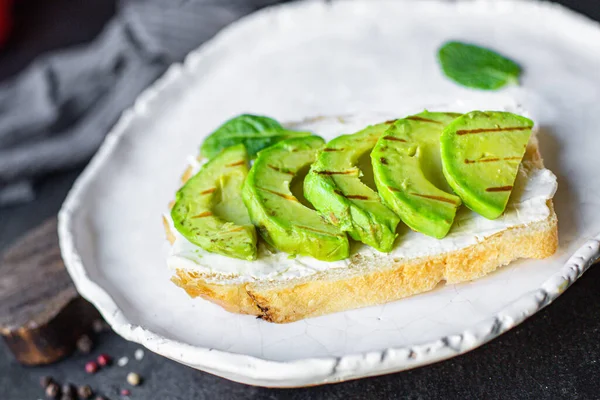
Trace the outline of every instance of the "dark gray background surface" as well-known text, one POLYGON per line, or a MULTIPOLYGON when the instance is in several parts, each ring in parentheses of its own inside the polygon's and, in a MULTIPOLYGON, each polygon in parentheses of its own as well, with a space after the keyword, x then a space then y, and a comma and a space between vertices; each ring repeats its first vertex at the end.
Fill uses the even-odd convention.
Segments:
MULTIPOLYGON (((352 399, 438 398, 459 399, 559 399, 600 399, 600 267, 594 267, 553 304, 516 328, 488 344, 467 354, 448 361, 406 372, 315 388, 280 390, 249 387, 188 368, 148 352, 142 362, 133 361, 133 352, 140 346, 125 341, 113 333, 101 333, 92 356, 105 352, 116 358, 126 355, 132 359, 126 368, 114 366, 89 377, 84 371, 84 364, 90 357, 75 355, 53 366, 33 368, 20 367, 0 343, 0 400, 38 399, 45 397, 37 382, 41 375, 51 375, 61 382, 86 383, 114 400, 122 398, 117 394, 120 388, 126 387, 125 378, 128 371, 138 371, 145 379, 144 385, 132 390, 131 399, 352 399)), ((28 65, 37 55, 53 49, 87 42, 96 36, 115 9, 114 2, 107 0, 20 0, 18 17, 22 24, 15 30, 13 43, 0 54, 0 79, 6 79, 28 65)), ((0 209, 0 252, 21 234, 57 212, 63 199, 81 169, 47 176, 37 182, 37 200, 24 205, 0 209)), ((572 0, 559 2, 600 21, 600 0, 572 0)))

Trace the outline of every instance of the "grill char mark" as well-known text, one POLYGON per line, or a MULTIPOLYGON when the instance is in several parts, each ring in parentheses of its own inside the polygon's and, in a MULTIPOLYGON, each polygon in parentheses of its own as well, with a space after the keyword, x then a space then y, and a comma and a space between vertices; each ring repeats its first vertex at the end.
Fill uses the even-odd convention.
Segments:
POLYGON ((209 211, 205 211, 197 215, 190 217, 195 219, 197 218, 201 218, 208 217, 213 215, 213 213, 209 211))
POLYGON ((341 190, 337 189, 335 189, 334 192, 335 193, 343 197, 350 199, 365 200, 369 200, 369 197, 362 195, 355 195, 347 194, 349 195, 344 194, 341 190))
POLYGON ((509 161, 511 161, 521 160, 521 157, 506 157, 504 158, 490 158, 486 159, 474 160, 465 159, 464 163, 467 164, 471 164, 485 162, 509 161))
MULTIPOLYGON (((425 195, 412 192, 412 193, 409 194, 416 196, 447 203, 454 205, 458 205, 455 201, 439 196, 437 196, 425 195)), ((388 189, 394 192, 401 192, 401 190, 392 186, 388 186, 388 189)))
POLYGON ((283 173, 286 174, 293 176, 295 175, 294 173, 289 171, 283 170, 280 168, 269 164, 268 167, 277 172, 283 173))
POLYGON ((427 195, 416 193, 409 193, 412 195, 419 197, 426 198, 432 200, 449 203, 449 204, 456 205, 456 202, 450 199, 445 198, 440 196, 427 195))
POLYGON ((406 119, 420 122, 424 122, 438 124, 442 124, 442 122, 430 119, 417 116, 408 116, 410 117, 406 117, 406 119))
POLYGON ((511 191, 513 188, 513 186, 502 186, 500 187, 490 187, 485 189, 487 193, 488 192, 496 192, 511 191))
POLYGON ((213 193, 218 189, 214 188, 210 188, 210 189, 205 190, 201 192, 200 191, 200 195, 204 195, 213 193))
POLYGON ((339 171, 325 171, 327 170, 320 171, 316 171, 317 174, 322 175, 347 175, 356 174, 358 171, 355 169, 351 169, 353 170, 339 171))
POLYGON ((360 195, 346 195, 345 197, 351 199, 364 200, 368 200, 370 199, 366 196, 360 195))
POLYGON ((442 114, 447 116, 456 118, 460 116, 461 115, 460 113, 444 112, 442 114))
POLYGON ((467 130, 457 130, 456 133, 458 135, 462 135, 475 134, 493 132, 499 132, 520 131, 532 129, 529 127, 507 127, 505 128, 486 128, 467 130))
POLYGON ((384 140, 393 141, 395 141, 407 143, 407 141, 405 139, 399 138, 394 137, 394 136, 387 135, 383 137, 384 140))
POLYGON ((293 201, 298 202, 298 200, 296 198, 296 197, 282 193, 272 190, 260 187, 258 187, 258 189, 275 195, 290 201, 293 201))

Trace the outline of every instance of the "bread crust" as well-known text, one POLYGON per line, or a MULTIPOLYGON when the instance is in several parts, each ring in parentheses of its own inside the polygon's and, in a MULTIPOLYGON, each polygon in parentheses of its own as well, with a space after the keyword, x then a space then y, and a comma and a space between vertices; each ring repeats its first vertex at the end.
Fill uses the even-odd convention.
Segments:
POLYGON ((208 282, 197 272, 179 269, 171 280, 183 289, 192 297, 201 297, 220 305, 230 312, 254 315, 270 322, 285 323, 335 312, 385 303, 434 289, 441 282, 453 284, 477 279, 519 258, 545 258, 554 254, 558 245, 557 220, 554 211, 548 219, 531 225, 508 229, 490 237, 475 245, 453 252, 410 262, 398 262, 387 268, 344 279, 327 279, 326 273, 299 284, 291 281, 286 285, 265 289, 262 284, 246 283, 222 285, 208 282))
MULTIPOLYGON (((432 257, 395 262, 388 265, 378 265, 374 268, 369 268, 369 260, 354 261, 346 272, 341 274, 337 271, 324 271, 306 278, 272 282, 219 283, 217 279, 192 270, 176 269, 172 281, 187 292, 192 297, 200 297, 219 305, 229 312, 254 315, 267 321, 278 323, 288 323, 311 317, 368 306, 382 304, 432 290, 442 282, 453 284, 477 279, 519 258, 543 259, 554 254, 558 247, 558 223, 552 202, 548 200, 550 215, 544 220, 507 229, 489 237, 474 245, 455 251, 432 257)), ((537 138, 531 137, 523 162, 542 169, 543 163, 537 147, 537 138)), ((175 238, 167 221, 163 220, 168 239, 172 245, 175 238)), ((190 174, 187 169, 181 180, 185 183, 190 174)))

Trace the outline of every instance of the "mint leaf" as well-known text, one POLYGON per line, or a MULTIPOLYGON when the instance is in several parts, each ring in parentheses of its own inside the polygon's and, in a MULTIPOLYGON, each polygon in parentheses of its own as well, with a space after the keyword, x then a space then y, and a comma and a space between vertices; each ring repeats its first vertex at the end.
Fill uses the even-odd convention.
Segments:
POLYGON ((451 41, 444 44, 439 50, 438 55, 438 59, 446 76, 461 85, 484 90, 496 90, 510 83, 518 84, 518 79, 522 71, 520 66, 513 61, 491 50, 474 45, 455 41, 451 41))
POLYGON ((251 158, 255 157, 259 151, 276 143, 281 140, 294 136, 306 136, 312 134, 309 132, 302 132, 287 130, 280 123, 273 119, 268 117, 246 114, 242 114, 227 121, 207 137, 201 147, 201 155, 206 158, 210 159, 219 154, 224 149, 239 144, 244 144, 248 153, 251 158))

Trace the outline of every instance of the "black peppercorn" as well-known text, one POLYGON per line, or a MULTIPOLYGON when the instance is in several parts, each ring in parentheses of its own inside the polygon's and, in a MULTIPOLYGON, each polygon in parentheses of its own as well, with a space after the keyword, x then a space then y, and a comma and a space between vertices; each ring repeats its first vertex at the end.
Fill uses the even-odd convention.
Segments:
POLYGON ((83 354, 89 354, 91 351, 93 347, 93 343, 90 337, 86 335, 82 335, 76 342, 76 346, 79 352, 83 354))
POLYGON ((53 399, 55 399, 59 397, 60 393, 60 389, 59 385, 54 382, 50 382, 47 386, 45 391, 46 397, 53 399))
POLYGON ((91 398, 93 393, 91 388, 87 385, 83 385, 85 386, 80 386, 78 389, 78 394, 81 399, 87 399, 91 398))
POLYGON ((62 394, 64 398, 66 396, 75 397, 75 390, 74 386, 68 383, 64 383, 62 387, 62 394))

